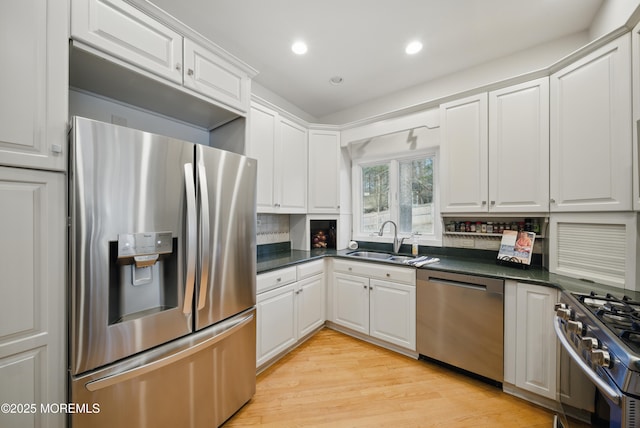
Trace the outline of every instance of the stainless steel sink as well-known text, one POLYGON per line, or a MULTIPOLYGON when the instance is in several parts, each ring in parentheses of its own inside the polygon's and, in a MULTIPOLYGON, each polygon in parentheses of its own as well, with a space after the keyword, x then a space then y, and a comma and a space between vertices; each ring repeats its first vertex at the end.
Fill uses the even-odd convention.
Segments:
POLYGON ((379 252, 371 251, 356 251, 348 253, 347 254, 347 255, 357 257, 367 258, 371 259, 386 260, 391 258, 392 256, 391 254, 379 252))
POLYGON ((411 256, 396 255, 382 252, 373 251, 359 250, 347 253, 348 256, 377 260, 399 263, 403 263, 406 261, 415 258, 411 256))
POLYGON ((404 263, 405 261, 414 259, 416 257, 411 256, 393 255, 386 260, 388 260, 396 262, 404 263))

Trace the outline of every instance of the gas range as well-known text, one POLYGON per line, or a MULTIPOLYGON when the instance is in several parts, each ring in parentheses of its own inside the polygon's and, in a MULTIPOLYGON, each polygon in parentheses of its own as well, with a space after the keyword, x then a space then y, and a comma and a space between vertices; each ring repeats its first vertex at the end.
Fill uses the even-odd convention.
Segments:
POLYGON ((611 379, 622 392, 640 397, 640 303, 623 296, 617 297, 610 294, 597 294, 593 292, 586 294, 564 292, 561 297, 556 313, 563 323, 565 336, 570 340, 584 361, 598 373, 611 379))
POLYGON ((567 352, 608 401, 613 413, 618 414, 617 423, 609 426, 629 428, 640 428, 640 301, 636 301, 624 295, 621 290, 621 295, 589 293, 571 293, 564 291, 556 308, 554 327, 559 340, 567 352))

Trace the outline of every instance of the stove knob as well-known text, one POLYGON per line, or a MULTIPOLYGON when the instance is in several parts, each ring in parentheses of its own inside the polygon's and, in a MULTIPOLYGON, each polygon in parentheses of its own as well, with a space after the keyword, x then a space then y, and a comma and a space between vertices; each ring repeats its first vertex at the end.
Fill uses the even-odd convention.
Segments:
POLYGON ((556 315, 560 318, 565 320, 569 320, 571 317, 571 310, 567 308, 558 308, 556 311, 556 315))
POLYGON ((569 320, 567 323, 567 329, 569 332, 581 335, 583 330, 583 326, 581 322, 579 321, 573 321, 569 320))
POLYGON ((610 355, 607 351, 600 349, 595 349, 591 351, 591 359, 594 364, 604 367, 610 367, 611 363, 610 355))
POLYGON ((581 343, 582 347, 588 351, 590 351, 598 348, 598 341, 596 338, 588 337, 585 337, 581 338, 581 343))

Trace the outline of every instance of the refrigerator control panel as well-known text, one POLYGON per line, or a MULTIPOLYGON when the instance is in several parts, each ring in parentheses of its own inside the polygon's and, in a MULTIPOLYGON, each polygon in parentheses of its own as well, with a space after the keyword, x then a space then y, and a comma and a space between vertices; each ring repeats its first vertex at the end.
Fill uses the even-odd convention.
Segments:
POLYGON ((152 255, 167 254, 172 252, 172 236, 171 232, 151 232, 147 233, 118 234, 118 259, 129 258, 139 256, 152 255))

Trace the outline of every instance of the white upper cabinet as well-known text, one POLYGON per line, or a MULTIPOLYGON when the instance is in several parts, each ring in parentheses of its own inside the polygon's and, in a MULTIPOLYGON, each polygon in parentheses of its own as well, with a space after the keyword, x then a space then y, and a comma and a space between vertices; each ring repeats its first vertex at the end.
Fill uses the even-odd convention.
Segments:
POLYGON ((549 188, 549 81, 546 77, 536 80, 494 91, 489 94, 489 212, 548 212, 549 188))
POLYGON ((276 134, 276 129, 278 117, 278 113, 253 102, 250 109, 249 124, 249 140, 246 151, 248 156, 255 158, 258 162, 257 177, 257 206, 258 212, 269 212, 275 208, 274 169, 276 134))
MULTIPOLYGON (((96 61, 86 55, 80 60, 72 60, 72 84, 82 87, 92 85, 89 90, 160 112, 184 120, 183 113, 174 114, 172 109, 162 104, 179 104, 178 110, 198 110, 192 113, 194 123, 216 126, 230 119, 215 111, 207 113, 208 108, 198 103, 201 98, 223 109, 227 109, 237 113, 247 113, 249 103, 251 69, 239 61, 224 56, 218 47, 200 37, 198 43, 188 37, 194 32, 178 22, 171 21, 172 26, 153 18, 141 9, 121 0, 71 0, 71 36, 74 41, 80 42, 79 49, 106 59, 128 70, 145 73, 162 78, 161 82, 173 84, 160 89, 151 82, 141 82, 139 77, 121 76, 122 70, 113 70, 113 63, 106 66, 78 64, 78 61, 96 61), (116 75, 116 85, 103 76, 96 76, 92 83, 91 75, 95 73, 116 75), (184 100, 180 91, 198 100, 184 100), (166 94, 163 99, 157 92, 166 94)), ((165 15, 162 19, 173 19, 165 15)))
POLYGON ((279 138, 276 155, 276 186, 280 191, 280 197, 276 207, 279 211, 291 213, 305 213, 307 198, 307 143, 308 134, 305 128, 286 119, 280 118, 279 125, 279 138))
POLYGON ((311 130, 309 133, 309 159, 308 163, 309 173, 309 181, 308 212, 315 214, 329 214, 338 213, 340 208, 340 133, 336 131, 320 130, 311 130))
POLYGON ((441 105, 442 152, 442 213, 473 212, 548 212, 549 152, 549 91, 548 78, 542 78, 487 93, 483 93, 441 105))
POLYGON ((559 71, 551 75, 551 90, 550 101, 551 109, 550 172, 550 211, 623 211, 632 209, 632 185, 631 62, 630 34, 626 34, 559 71))
POLYGON ((148 71, 182 85, 183 39, 181 35, 143 13, 139 10, 121 0, 71 0, 71 36, 120 59, 135 65, 148 71))
POLYGON ((188 39, 184 39, 184 86, 223 102, 231 106, 244 111, 249 100, 250 84, 244 72, 223 60, 212 52, 188 39))
POLYGON ((639 136, 640 132, 639 128, 640 124, 640 22, 633 30, 631 34, 632 54, 632 65, 633 109, 633 120, 632 124, 633 138, 632 142, 633 148, 633 201, 635 210, 640 212, 640 149, 639 136))
POLYGON ((488 183, 488 124, 487 120, 488 104, 487 93, 477 95, 443 104, 440 108, 442 137, 441 144, 441 212, 475 212, 487 210, 488 183))
POLYGON ((64 171, 67 166, 67 136, 68 60, 67 9, 51 1, 22 0, 0 2, 0 26, 4 35, 0 38, 0 53, 2 57, 2 66, 0 70, 0 147, 0 165, 6 165, 64 171))
POLYGON ((279 113, 257 103, 251 103, 249 122, 249 139, 246 154, 258 160, 257 197, 257 210, 261 213, 306 213, 307 185, 307 130, 301 126, 285 118, 281 117, 279 113))

